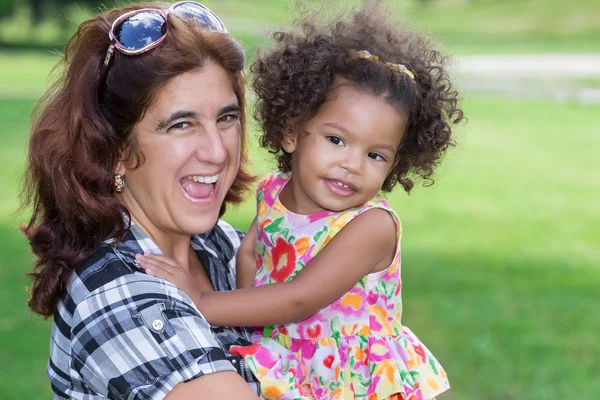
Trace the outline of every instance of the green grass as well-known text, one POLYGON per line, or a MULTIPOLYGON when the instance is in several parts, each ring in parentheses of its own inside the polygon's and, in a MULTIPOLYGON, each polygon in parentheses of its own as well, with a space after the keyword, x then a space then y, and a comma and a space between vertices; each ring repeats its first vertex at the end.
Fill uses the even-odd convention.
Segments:
MULTIPOLYGON (((452 390, 439 399, 476 400, 505 400, 596 399, 600 390, 600 348, 597 337, 600 330, 600 272, 597 265, 600 258, 600 188, 598 159, 600 106, 520 101, 468 96, 464 104, 470 122, 458 130, 458 146, 449 152, 431 188, 417 187, 409 197, 398 190, 388 197, 403 220, 404 321, 441 360, 450 375, 452 390)), ((50 390, 45 371, 48 354, 50 324, 31 314, 26 307, 26 274, 32 261, 29 250, 17 227, 26 216, 14 215, 22 173, 31 107, 46 85, 46 74, 57 57, 42 53, 0 52, 0 191, 0 284, 0 397, 10 399, 50 398, 50 390)), ((419 9, 410 0, 398 6, 420 28, 437 33, 453 52, 600 51, 597 3, 580 0, 562 2, 535 0, 473 0, 470 6, 456 0, 434 1, 429 9, 419 9)), ((251 52, 263 39, 266 30, 287 21, 281 12, 290 2, 263 0, 252 1, 214 0, 206 3, 217 12, 251 52)), ((237 227, 246 228, 252 218, 253 199, 226 215, 237 227)), ((254 145, 255 171, 264 172, 272 166, 254 145)), ((0 23, 0 40, 13 22, 0 23)), ((53 39, 43 35, 53 29, 50 25, 39 32, 51 44, 53 39)), ((597 86, 595 78, 581 82, 597 86)))
POLYGON ((59 59, 58 54, 53 54, 48 51, 44 52, 14 52, 0 51, 0 98, 35 98, 41 95, 47 84, 47 78, 48 72, 59 59))
MULTIPOLYGON (((597 373, 600 363, 600 347, 596 344, 600 323, 598 288, 600 284, 598 268, 600 233, 597 228, 600 216, 597 150, 600 141, 596 133, 600 120, 600 108, 575 105, 471 98, 464 103, 470 122, 459 130, 459 146, 450 152, 432 188, 417 187, 410 197, 397 190, 389 199, 404 221, 403 264, 405 312, 404 322, 418 334, 447 368, 453 388, 443 399, 562 399, 576 392, 578 399, 596 399, 600 389, 597 373)), ((31 261, 27 247, 17 230, 18 217, 9 215, 16 205, 16 195, 26 139, 26 126, 32 100, 0 100, 0 122, 3 126, 0 186, 5 194, 1 204, 0 233, 4 239, 0 245, 0 343, 4 343, 0 352, 0 391, 8 398, 30 399, 50 396, 45 372, 48 350, 49 324, 31 315, 25 305, 27 280, 23 277, 31 261)), ((246 204, 226 217, 242 229, 249 225, 253 206, 251 198, 246 204)), ((268 162, 258 162, 255 168, 263 172, 270 167, 268 162)), ((254 151, 253 160, 262 160, 264 155, 254 151)))

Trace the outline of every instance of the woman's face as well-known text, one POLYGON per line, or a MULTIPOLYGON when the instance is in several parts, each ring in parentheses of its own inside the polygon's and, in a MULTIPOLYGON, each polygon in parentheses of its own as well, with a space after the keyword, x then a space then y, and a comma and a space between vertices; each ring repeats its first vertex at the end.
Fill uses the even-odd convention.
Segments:
POLYGON ((185 73, 171 80, 159 93, 153 104, 147 109, 142 120, 134 127, 134 132, 137 152, 142 154, 142 165, 137 167, 120 163, 117 172, 125 176, 126 188, 120 196, 136 223, 142 226, 152 237, 159 232, 184 235, 207 232, 216 224, 221 206, 238 170, 240 158, 241 129, 240 120, 242 113, 229 76, 222 67, 209 62, 202 69, 185 73))

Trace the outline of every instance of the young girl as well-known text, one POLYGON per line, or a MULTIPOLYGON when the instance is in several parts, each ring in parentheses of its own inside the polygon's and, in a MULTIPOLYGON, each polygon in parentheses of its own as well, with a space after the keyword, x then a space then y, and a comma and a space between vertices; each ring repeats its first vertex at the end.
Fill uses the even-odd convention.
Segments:
POLYGON ((430 399, 449 388, 445 371, 418 338, 401 323, 400 241, 402 232, 399 217, 379 193, 391 191, 398 183, 409 192, 415 175, 428 179, 451 141, 451 125, 463 119, 446 71, 446 58, 432 47, 432 41, 394 23, 379 3, 369 1, 348 21, 339 21, 320 29, 309 16, 302 21, 302 32, 276 32, 276 48, 259 57, 253 66, 254 88, 258 97, 257 116, 263 127, 261 145, 276 155, 279 169, 262 180, 257 189, 258 213, 238 251, 236 292, 202 292, 189 269, 159 255, 138 256, 138 261, 148 274, 169 280, 187 293, 212 325, 257 326, 253 346, 233 348, 231 352, 242 356, 260 380, 264 397, 275 399, 430 399))

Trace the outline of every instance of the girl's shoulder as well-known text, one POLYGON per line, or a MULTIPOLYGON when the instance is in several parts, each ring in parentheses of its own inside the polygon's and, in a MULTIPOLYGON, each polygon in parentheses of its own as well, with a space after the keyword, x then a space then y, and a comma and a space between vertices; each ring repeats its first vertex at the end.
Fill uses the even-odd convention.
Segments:
POLYGON ((398 232, 401 232, 401 223, 398 215, 388 202, 387 200, 378 196, 359 206, 348 209, 341 212, 334 217, 330 224, 333 234, 338 232, 350 222, 367 211, 374 209, 381 209, 387 211, 392 218, 397 228, 398 232))
POLYGON ((289 173, 285 173, 278 171, 270 173, 261 179, 257 187, 257 191, 256 193, 258 202, 262 201, 264 197, 266 192, 273 194, 272 198, 276 197, 274 193, 278 193, 289 180, 291 175, 289 173))
POLYGON ((340 213, 340 216, 349 217, 352 219, 360 215, 369 210, 374 209, 382 209, 390 213, 394 219, 400 220, 397 214, 386 199, 376 196, 376 197, 365 203, 356 207, 345 210, 340 213))
POLYGON ((287 182, 290 177, 290 173, 284 173, 280 171, 275 171, 268 174, 263 178, 259 182, 257 191, 263 191, 270 188, 274 186, 281 186, 287 182))
POLYGON ((376 196, 376 197, 359 207, 358 213, 361 214, 366 211, 371 209, 376 208, 382 209, 387 211, 394 216, 395 219, 398 219, 398 216, 394 209, 391 206, 387 200, 380 196, 376 196))

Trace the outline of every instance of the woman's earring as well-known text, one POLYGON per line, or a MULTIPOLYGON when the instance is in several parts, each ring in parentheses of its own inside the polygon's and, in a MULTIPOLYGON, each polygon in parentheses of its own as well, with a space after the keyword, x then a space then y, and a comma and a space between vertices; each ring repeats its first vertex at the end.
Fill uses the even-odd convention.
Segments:
POLYGON ((114 179, 114 184, 116 192, 119 193, 123 192, 123 191, 125 187, 125 182, 122 175, 120 174, 115 174, 114 179))

